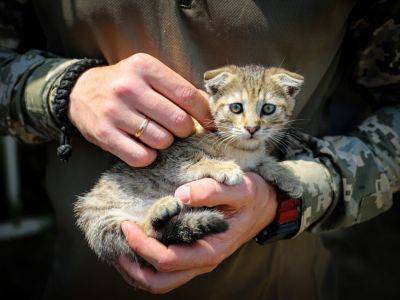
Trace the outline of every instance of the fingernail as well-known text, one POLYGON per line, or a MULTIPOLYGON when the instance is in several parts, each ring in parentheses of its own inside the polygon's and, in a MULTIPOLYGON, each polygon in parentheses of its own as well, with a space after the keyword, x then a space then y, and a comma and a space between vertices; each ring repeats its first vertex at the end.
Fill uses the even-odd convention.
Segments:
POLYGON ((126 239, 127 237, 128 239, 129 228, 130 226, 129 222, 126 221, 121 224, 121 229, 126 239))
POLYGON ((184 186, 180 186, 175 192, 175 197, 179 198, 180 199, 182 203, 186 204, 189 203, 190 199, 190 186, 188 185, 182 185, 184 186))

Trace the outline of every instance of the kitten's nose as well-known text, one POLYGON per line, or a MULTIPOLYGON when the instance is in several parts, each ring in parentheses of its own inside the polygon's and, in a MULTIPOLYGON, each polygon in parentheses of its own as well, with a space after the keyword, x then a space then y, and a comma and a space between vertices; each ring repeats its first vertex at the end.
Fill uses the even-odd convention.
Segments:
POLYGON ((245 128, 251 135, 253 134, 260 129, 260 126, 245 126, 245 128))

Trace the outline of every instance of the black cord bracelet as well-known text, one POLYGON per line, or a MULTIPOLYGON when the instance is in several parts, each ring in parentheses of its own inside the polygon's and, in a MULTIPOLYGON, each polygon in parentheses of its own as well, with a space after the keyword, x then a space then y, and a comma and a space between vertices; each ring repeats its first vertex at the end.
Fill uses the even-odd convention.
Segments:
POLYGON ((67 162, 72 153, 72 147, 70 142, 71 136, 77 133, 77 130, 68 118, 68 110, 71 91, 77 80, 82 73, 91 68, 104 65, 105 61, 101 59, 94 59, 84 58, 71 65, 66 71, 61 80, 56 92, 54 99, 54 113, 61 130, 60 143, 57 149, 57 157, 64 162, 67 162))

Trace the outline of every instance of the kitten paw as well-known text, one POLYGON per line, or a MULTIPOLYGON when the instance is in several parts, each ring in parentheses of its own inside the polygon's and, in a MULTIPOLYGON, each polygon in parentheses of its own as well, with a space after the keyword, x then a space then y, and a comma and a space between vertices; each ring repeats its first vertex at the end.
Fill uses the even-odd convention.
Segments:
POLYGON ((303 195, 303 190, 302 186, 297 177, 287 172, 282 172, 280 175, 274 182, 278 187, 281 190, 285 192, 285 193, 293 198, 299 198, 303 195))
POLYGON ((210 177, 217 181, 217 182, 229 185, 235 185, 239 184, 243 181, 244 173, 240 168, 240 167, 234 164, 231 165, 233 166, 227 166, 229 167, 224 166, 210 174, 210 177))
POLYGON ((269 161, 269 162, 261 166, 258 172, 265 180, 275 185, 282 191, 286 193, 290 196, 294 198, 299 198, 302 196, 303 190, 302 186, 300 182, 296 176, 288 169, 280 163, 277 163, 273 161, 269 161))
POLYGON ((217 181, 217 182, 229 185, 235 185, 241 183, 243 179, 244 174, 240 167, 233 161, 224 161, 209 159, 205 159, 191 166, 187 169, 186 178, 190 181, 198 180, 204 178, 211 178, 217 181))
POLYGON ((211 234, 215 234, 225 232, 229 227, 227 222, 226 222, 222 213, 211 209, 194 209, 190 211, 183 213, 179 218, 172 222, 170 222, 163 228, 160 239, 164 244, 192 244, 202 238, 211 234))
POLYGON ((293 182, 287 182, 283 184, 278 185, 279 188, 286 193, 291 197, 296 199, 301 197, 303 193, 303 189, 300 183, 296 180, 293 182))
POLYGON ((177 215, 181 212, 182 206, 181 202, 177 199, 173 197, 168 197, 162 199, 155 203, 152 208, 151 219, 151 224, 153 228, 157 230, 164 226, 170 219, 177 215))

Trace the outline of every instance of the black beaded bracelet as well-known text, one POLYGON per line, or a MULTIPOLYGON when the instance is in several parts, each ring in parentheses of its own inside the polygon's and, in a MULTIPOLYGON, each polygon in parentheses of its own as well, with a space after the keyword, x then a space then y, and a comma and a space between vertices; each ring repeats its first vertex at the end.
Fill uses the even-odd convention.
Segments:
POLYGON ((68 110, 71 91, 77 80, 82 73, 91 68, 104 65, 105 61, 101 59, 94 59, 84 58, 71 65, 66 71, 61 80, 56 92, 54 99, 54 113, 61 130, 60 143, 57 149, 57 157, 64 162, 67 162, 72 153, 72 147, 70 143, 71 136, 78 132, 77 130, 68 118, 68 110))

